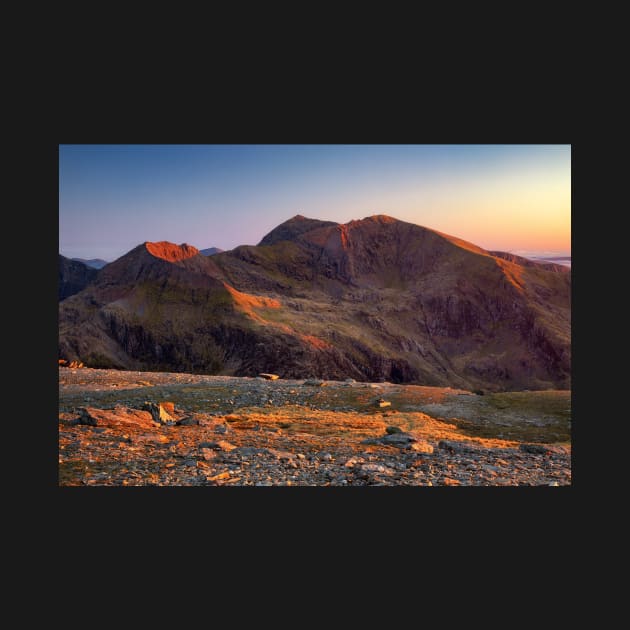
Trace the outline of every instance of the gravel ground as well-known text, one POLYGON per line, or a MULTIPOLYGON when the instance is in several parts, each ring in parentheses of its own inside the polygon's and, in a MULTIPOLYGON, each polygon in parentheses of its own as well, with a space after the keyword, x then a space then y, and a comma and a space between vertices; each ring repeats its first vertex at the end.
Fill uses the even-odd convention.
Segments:
MULTIPOLYGON (((518 407, 495 410, 493 399, 454 389, 392 384, 226 377, 183 374, 59 368, 59 485, 153 485, 314 486, 401 485, 424 486, 455 485, 571 485, 571 447, 566 437, 570 424, 570 393, 518 393, 518 407), (153 410, 141 408, 148 401, 154 403, 153 410), (160 420, 158 403, 164 403, 160 420)), ((505 395, 499 403, 516 398, 505 395)))

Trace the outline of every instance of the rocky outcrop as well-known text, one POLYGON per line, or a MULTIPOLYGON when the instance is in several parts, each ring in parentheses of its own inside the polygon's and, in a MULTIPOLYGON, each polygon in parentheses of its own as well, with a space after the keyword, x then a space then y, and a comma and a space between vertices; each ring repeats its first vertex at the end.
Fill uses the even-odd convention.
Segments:
POLYGON ((173 403, 155 403, 148 401, 143 404, 142 409, 150 413, 154 422, 161 424, 175 423, 177 419, 172 415, 173 411, 173 403))
POLYGON ((109 427, 123 426, 129 424, 146 428, 153 428, 155 424, 150 413, 146 411, 131 409, 122 406, 118 406, 112 410, 101 409, 89 407, 83 407, 79 409, 79 415, 76 420, 76 424, 86 425, 90 426, 109 427))

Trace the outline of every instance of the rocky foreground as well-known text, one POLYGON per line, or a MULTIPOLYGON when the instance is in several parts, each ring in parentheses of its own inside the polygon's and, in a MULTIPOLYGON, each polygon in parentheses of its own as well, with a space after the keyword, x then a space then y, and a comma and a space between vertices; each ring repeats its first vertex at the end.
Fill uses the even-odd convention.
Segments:
POLYGON ((504 393, 481 396, 462 390, 381 383, 273 379, 273 375, 253 378, 69 368, 59 367, 59 486, 89 485, 128 486, 139 485, 332 486, 396 485, 417 486, 571 485, 570 391, 504 393))

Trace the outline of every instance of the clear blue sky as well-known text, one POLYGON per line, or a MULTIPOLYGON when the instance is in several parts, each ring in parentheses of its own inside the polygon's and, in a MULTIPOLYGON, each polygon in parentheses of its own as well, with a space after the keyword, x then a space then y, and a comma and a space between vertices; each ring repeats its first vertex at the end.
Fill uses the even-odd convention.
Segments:
POLYGON ((69 257, 102 258, 110 262, 144 241, 186 242, 200 249, 215 246, 228 250, 240 244, 257 244, 268 231, 296 214, 343 223, 375 214, 385 214, 457 236, 488 249, 570 252, 570 145, 59 145, 59 230, 60 252, 69 257))

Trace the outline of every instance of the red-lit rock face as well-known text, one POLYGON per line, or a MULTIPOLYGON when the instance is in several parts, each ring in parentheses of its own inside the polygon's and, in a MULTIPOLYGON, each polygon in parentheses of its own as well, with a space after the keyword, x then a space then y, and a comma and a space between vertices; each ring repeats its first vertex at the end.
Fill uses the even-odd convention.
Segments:
POLYGON ((174 262, 183 260, 199 254, 199 250, 196 248, 185 243, 180 245, 173 244, 167 241, 162 241, 160 242, 146 242, 145 245, 148 252, 154 256, 170 262, 174 262))

